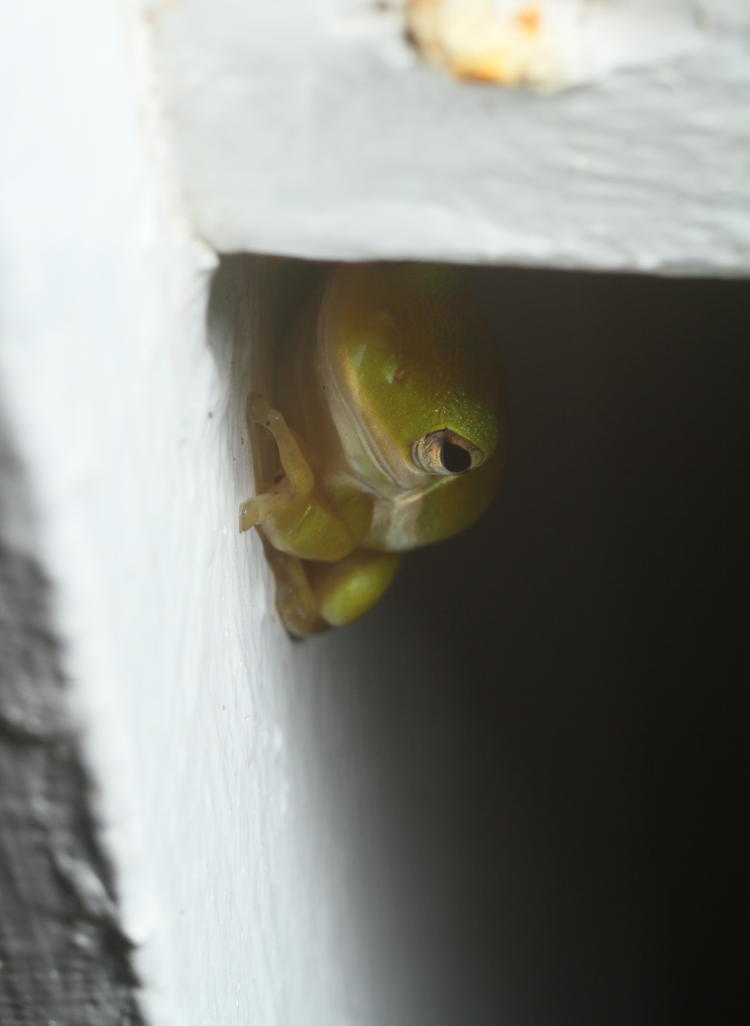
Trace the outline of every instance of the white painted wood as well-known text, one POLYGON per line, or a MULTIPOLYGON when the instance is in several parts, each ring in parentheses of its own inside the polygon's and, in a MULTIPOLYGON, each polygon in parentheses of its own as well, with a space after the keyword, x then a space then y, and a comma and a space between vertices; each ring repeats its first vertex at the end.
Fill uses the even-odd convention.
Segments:
POLYGON ((245 313, 238 325, 235 294, 207 345, 205 317, 213 255, 195 241, 174 199, 170 166, 156 129, 140 27, 121 19, 116 3, 18 7, 2 26, 4 69, 14 88, 3 90, 4 158, 0 235, 3 309, 0 388, 6 422, 33 500, 34 520, 15 525, 16 545, 34 554, 54 584, 54 622, 64 642, 73 715, 90 769, 103 843, 115 863, 125 929, 137 944, 136 965, 145 982, 144 1002, 153 1023, 284 1026, 349 1023, 356 984, 356 932, 341 931, 350 914, 335 898, 337 862, 317 829, 308 750, 294 734, 309 705, 311 668, 304 668, 277 621, 258 539, 237 534, 237 504, 252 491, 247 446, 242 444, 241 400, 249 383, 241 366, 230 370, 235 330, 251 341, 268 300, 260 267, 235 283, 245 313))
POLYGON ((193 0, 189 3, 153 5, 153 19, 166 117, 178 157, 185 202, 201 236, 222 251, 247 249, 326 258, 425 256, 459 260, 691 273, 744 274, 750 265, 750 187, 746 170, 750 138, 750 9, 744 0, 619 0, 610 3, 561 0, 515 5, 540 11, 543 25, 557 21, 565 39, 554 37, 559 67, 544 84, 577 86, 543 94, 455 80, 420 61, 404 40, 404 6, 353 0, 286 0, 276 3, 193 0))

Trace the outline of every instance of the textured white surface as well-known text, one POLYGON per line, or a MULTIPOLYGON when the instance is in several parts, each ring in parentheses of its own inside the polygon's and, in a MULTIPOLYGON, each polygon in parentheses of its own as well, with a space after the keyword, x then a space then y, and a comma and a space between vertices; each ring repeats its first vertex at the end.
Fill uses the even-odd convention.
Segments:
MULTIPOLYGON (((750 118, 750 7, 742 0, 603 4, 596 35, 606 66, 620 68, 587 85, 546 96, 455 80, 419 62, 403 41, 399 11, 352 0, 286 0, 282 3, 195 0, 153 7, 168 124, 178 152, 183 189, 189 211, 202 236, 220 250, 244 249, 339 258, 418 256, 600 268, 745 274, 750 266, 750 118)), ((567 0, 550 1, 540 7, 571 7, 567 0)))
MULTIPOLYGON (((353 977, 343 973, 341 951, 354 949, 336 925, 343 914, 328 885, 330 859, 320 834, 310 827, 316 811, 308 794, 309 752, 289 739, 295 716, 304 714, 309 673, 294 670, 290 644, 275 620, 258 540, 237 534, 237 503, 251 492, 247 450, 240 445, 242 381, 229 390, 230 341, 206 344, 206 306, 213 256, 191 238, 173 204, 168 163, 137 96, 147 92, 138 26, 125 26, 114 3, 81 2, 16 8, 3 23, 4 72, 14 87, 2 90, 5 153, 0 204, 1 309, 0 400, 34 499, 35 522, 16 525, 17 545, 31 547, 56 589, 54 616, 65 643, 73 710, 90 766, 105 846, 114 860, 126 927, 139 946, 136 956, 153 1022, 194 1026, 328 1026, 355 1021, 347 1010, 353 977)), ((252 331, 263 297, 262 282, 250 276, 244 330, 252 331)))

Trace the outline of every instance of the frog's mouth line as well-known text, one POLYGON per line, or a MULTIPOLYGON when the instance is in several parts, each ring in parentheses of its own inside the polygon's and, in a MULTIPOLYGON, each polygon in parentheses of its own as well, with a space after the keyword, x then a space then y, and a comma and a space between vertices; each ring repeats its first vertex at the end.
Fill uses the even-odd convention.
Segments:
POLYGON ((397 446, 390 447, 395 458, 390 460, 389 448, 379 445, 370 426, 357 408, 329 354, 326 339, 328 331, 336 328, 329 311, 330 296, 326 294, 322 302, 317 325, 315 371, 320 381, 326 383, 330 411, 336 430, 350 466, 362 487, 384 499, 401 502, 417 500, 437 483, 433 478, 425 483, 424 476, 415 465, 412 470, 399 458, 397 446), (373 468, 379 480, 373 481, 373 468))

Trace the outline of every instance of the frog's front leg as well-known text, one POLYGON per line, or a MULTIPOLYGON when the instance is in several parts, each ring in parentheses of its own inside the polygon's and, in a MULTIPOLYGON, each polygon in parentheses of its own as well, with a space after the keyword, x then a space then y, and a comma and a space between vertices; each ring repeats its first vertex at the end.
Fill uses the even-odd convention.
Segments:
POLYGON ((282 472, 275 484, 266 492, 242 504, 240 508, 240 530, 244 531, 254 526, 260 527, 268 543, 278 550, 304 559, 336 561, 350 553, 361 541, 369 527, 371 500, 365 496, 350 505, 346 519, 333 508, 317 486, 315 475, 303 452, 297 437, 280 412, 271 408, 267 401, 258 395, 248 396, 247 415, 249 424, 262 424, 272 435, 278 449, 282 472))
POLYGON ((246 404, 246 418, 249 431, 255 423, 262 425, 270 431, 276 443, 285 478, 280 483, 284 486, 255 497, 240 505, 240 531, 243 532, 261 524, 272 516, 274 510, 283 509, 293 499, 307 496, 311 493, 314 482, 314 475, 294 435, 280 412, 272 408, 262 396, 249 392, 246 404))

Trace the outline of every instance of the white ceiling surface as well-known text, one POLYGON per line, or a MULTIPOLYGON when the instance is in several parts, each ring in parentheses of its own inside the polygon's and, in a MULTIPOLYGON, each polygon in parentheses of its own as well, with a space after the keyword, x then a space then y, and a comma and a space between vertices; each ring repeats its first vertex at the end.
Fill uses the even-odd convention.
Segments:
MULTIPOLYGON (((352 0, 285 0, 273 4, 240 0, 185 0, 153 7, 153 21, 167 124, 173 139, 189 213, 199 234, 219 251, 250 250, 323 258, 434 257, 457 260, 715 274, 747 274, 750 263, 750 5, 744 0, 712 2, 613 0, 600 5, 577 0, 582 10, 596 6, 600 16, 586 38, 589 65, 578 70, 589 81, 547 93, 455 80, 420 61, 403 38, 403 15, 395 8, 352 0), (606 60, 590 61, 597 37, 606 60), (621 32, 629 8, 627 39, 621 32)), ((545 14, 573 0, 549 0, 535 5, 545 14)))

